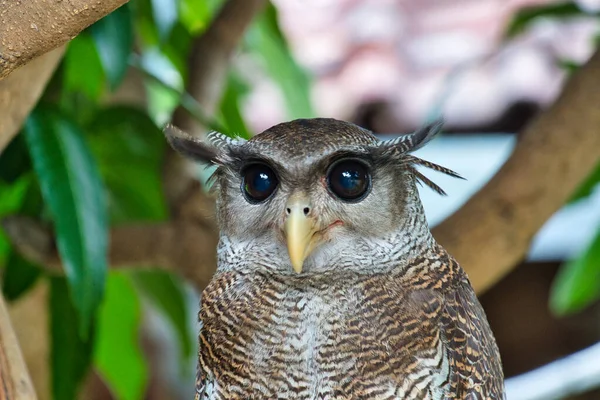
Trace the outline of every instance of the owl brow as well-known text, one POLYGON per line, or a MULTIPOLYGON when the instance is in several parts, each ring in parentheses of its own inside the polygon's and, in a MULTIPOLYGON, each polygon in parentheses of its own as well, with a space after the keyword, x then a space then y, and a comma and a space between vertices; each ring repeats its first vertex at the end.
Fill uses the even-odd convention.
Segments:
POLYGON ((245 166, 254 163, 258 163, 265 164, 276 172, 280 179, 286 179, 289 174, 285 167, 273 159, 252 149, 245 148, 240 146, 228 147, 227 154, 228 161, 222 166, 238 175, 245 166))
POLYGON ((366 148, 357 149, 356 147, 352 149, 343 149, 332 153, 327 155, 321 159, 318 163, 318 168, 327 168, 333 163, 341 159, 358 159, 364 161, 370 165, 374 165, 374 159, 370 151, 366 148))

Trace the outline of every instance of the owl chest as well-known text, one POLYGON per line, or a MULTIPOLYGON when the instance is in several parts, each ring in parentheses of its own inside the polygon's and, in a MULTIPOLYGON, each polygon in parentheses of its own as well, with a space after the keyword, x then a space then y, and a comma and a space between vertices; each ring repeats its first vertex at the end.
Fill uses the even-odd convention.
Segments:
MULTIPOLYGON (((398 322, 408 315, 401 298, 377 300, 365 294, 363 286, 355 285, 322 291, 314 288, 282 287, 276 289, 267 285, 228 293, 222 292, 217 297, 205 296, 202 306, 201 317, 203 325, 200 340, 201 353, 200 358, 202 371, 227 395, 222 398, 292 398, 296 399, 355 398, 362 396, 370 398, 394 399, 405 398, 403 390, 412 388, 411 379, 417 377, 422 381, 418 371, 424 363, 415 362, 414 354, 422 354, 426 357, 433 356, 431 343, 415 338, 414 332, 406 331, 398 322)), ((423 398, 437 398, 425 388, 423 398)))

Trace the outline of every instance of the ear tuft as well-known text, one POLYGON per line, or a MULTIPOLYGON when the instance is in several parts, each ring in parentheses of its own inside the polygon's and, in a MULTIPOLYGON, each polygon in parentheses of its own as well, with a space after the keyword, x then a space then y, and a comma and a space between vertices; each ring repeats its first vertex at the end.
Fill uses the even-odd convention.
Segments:
POLYGON ((220 149, 212 145, 212 143, 207 143, 199 139, 195 138, 170 124, 163 129, 165 136, 172 148, 183 155, 196 161, 209 164, 210 163, 216 163, 221 154, 220 149))
POLYGON ((244 143, 246 140, 242 138, 232 138, 217 131, 212 131, 207 134, 207 140, 215 147, 222 150, 228 146, 236 146, 244 143))
POLYGON ((415 176, 418 183, 424 184, 441 195, 445 196, 446 194, 443 189, 421 173, 417 170, 415 166, 418 165, 431 169, 458 179, 465 179, 459 174, 445 167, 439 165, 419 158, 411 155, 406 155, 403 160, 408 167, 411 173, 415 176))
POLYGON ((387 148, 401 154, 412 152, 417 150, 425 145, 441 131, 443 126, 443 119, 440 118, 422 127, 412 134, 400 136, 393 139, 381 142, 380 146, 387 148))

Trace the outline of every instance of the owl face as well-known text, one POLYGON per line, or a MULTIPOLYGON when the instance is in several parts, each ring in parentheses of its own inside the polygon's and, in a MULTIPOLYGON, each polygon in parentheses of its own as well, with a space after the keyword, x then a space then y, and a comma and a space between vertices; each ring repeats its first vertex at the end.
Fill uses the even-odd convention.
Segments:
POLYGON ((415 184, 414 157, 406 155, 408 146, 410 151, 430 139, 439 129, 439 124, 431 126, 401 140, 382 142, 369 132, 352 124, 330 119, 295 120, 278 125, 246 141, 235 141, 214 133, 210 134, 206 143, 187 137, 171 129, 167 136, 174 147, 183 153, 200 161, 219 165, 214 177, 218 194, 217 206, 221 235, 236 243, 245 243, 249 251, 259 251, 280 259, 273 261, 284 269, 297 272, 317 269, 344 253, 355 254, 367 247, 371 248, 400 230, 421 210, 415 184))

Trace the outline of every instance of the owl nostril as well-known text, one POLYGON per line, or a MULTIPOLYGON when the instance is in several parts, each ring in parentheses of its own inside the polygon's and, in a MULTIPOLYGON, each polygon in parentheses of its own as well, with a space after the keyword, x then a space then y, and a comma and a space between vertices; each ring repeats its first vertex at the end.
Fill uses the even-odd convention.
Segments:
POLYGON ((290 208, 286 208, 286 211, 288 215, 291 213, 291 209, 290 208))
POLYGON ((309 214, 310 210, 310 208, 309 207, 305 207, 303 210, 305 216, 307 216, 309 214))

